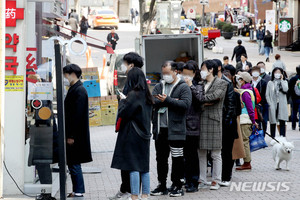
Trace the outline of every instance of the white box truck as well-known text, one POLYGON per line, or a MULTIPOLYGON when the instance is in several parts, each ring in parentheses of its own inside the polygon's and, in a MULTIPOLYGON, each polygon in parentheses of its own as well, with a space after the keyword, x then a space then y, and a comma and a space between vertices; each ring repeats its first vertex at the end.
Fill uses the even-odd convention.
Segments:
POLYGON ((204 56, 203 45, 203 39, 201 34, 172 34, 168 35, 160 34, 154 35, 143 35, 136 45, 136 50, 144 59, 144 65, 143 69, 147 76, 151 81, 153 86, 153 84, 157 83, 157 77, 161 72, 161 67, 165 61, 169 60, 178 62, 181 61, 185 62, 188 60, 194 60, 199 63, 200 66, 203 61, 204 56), (152 79, 153 76, 157 76, 152 79))
MULTIPOLYGON (((151 82, 151 89, 160 81, 161 75, 161 67, 165 61, 181 61, 194 60, 199 63, 199 68, 203 60, 204 56, 203 45, 203 38, 201 34, 173 34, 169 35, 159 34, 154 35, 145 35, 140 38, 136 39, 136 52, 140 54, 144 59, 144 63, 143 70, 148 78, 151 82)), ((124 66, 122 64, 122 58, 127 52, 117 53, 112 56, 111 61, 109 68, 110 73, 109 90, 111 94, 115 94, 116 89, 122 91, 125 83, 126 77, 124 66), (115 80, 114 85, 113 84, 113 80, 115 80)))

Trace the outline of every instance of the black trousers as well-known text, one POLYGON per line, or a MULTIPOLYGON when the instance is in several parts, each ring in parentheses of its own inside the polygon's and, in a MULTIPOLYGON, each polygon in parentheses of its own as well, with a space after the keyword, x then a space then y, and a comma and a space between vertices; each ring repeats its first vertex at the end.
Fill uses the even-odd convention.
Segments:
POLYGON ((232 152, 234 140, 234 135, 232 135, 232 125, 228 126, 224 125, 226 124, 224 123, 223 128, 222 147, 221 153, 222 159, 222 181, 230 181, 232 176, 232 171, 234 163, 234 160, 232 160, 232 152))
MULTIPOLYGON (((286 133, 286 128, 285 121, 281 120, 279 120, 280 131, 280 135, 284 137, 285 137, 286 133)), ((276 129, 276 124, 271 124, 270 129, 271 127, 271 136, 274 137, 275 137, 276 129)))
POLYGON ((185 174, 186 182, 188 185, 192 184, 195 186, 197 186, 199 177, 199 159, 198 154, 199 140, 199 136, 191 136, 187 135, 186 138, 184 149, 185 170, 185 174))
POLYGON ((131 193, 130 182, 130 172, 128 171, 121 170, 121 178, 122 182, 121 184, 120 191, 123 193, 127 193, 125 192, 131 193))
POLYGON ((158 139, 155 141, 156 155, 157 166, 158 180, 161 186, 166 188, 167 177, 168 173, 168 159, 171 151, 172 159, 172 165, 171 180, 176 187, 181 188, 183 184, 184 180, 184 159, 183 154, 184 142, 186 141, 169 141, 168 138, 168 129, 166 128, 161 128, 161 130, 158 136, 158 139))

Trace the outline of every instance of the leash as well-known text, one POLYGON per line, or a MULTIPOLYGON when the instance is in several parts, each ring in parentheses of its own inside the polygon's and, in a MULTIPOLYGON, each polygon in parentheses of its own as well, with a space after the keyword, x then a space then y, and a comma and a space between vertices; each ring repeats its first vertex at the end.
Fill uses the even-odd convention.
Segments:
POLYGON ((266 131, 265 134, 266 134, 278 143, 280 144, 280 142, 268 133, 266 131))

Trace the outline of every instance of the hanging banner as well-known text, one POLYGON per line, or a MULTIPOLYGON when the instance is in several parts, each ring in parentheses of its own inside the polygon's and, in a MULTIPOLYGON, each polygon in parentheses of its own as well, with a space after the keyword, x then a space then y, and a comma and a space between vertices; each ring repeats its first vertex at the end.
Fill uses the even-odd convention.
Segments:
POLYGON ((257 0, 254 0, 254 8, 255 20, 255 24, 257 24, 258 20, 258 11, 257 4, 257 0))
POLYGON ((24 78, 25 77, 21 76, 16 75, 18 76, 5 76, 5 91, 15 92, 16 91, 24 91, 24 78))
POLYGON ((271 33, 274 39, 275 33, 276 17, 276 11, 274 10, 266 10, 266 32, 268 29, 271 33))

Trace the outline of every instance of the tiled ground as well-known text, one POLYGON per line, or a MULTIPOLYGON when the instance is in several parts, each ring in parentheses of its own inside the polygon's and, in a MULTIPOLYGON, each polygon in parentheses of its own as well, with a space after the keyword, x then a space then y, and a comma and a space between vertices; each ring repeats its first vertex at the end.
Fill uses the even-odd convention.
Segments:
MULTIPOLYGON (((288 192, 270 192, 266 191, 262 192, 248 192, 232 191, 228 188, 222 188, 217 191, 211 191, 208 189, 203 189, 196 193, 192 194, 185 194, 185 196, 180 198, 188 200, 197 199, 226 199, 231 200, 236 199, 240 200, 241 199, 283 199, 290 200, 295 199, 300 199, 300 179, 300 132, 296 131, 291 131, 289 123, 287 137, 291 141, 295 141, 296 150, 295 148, 293 159, 290 163, 290 171, 276 171, 274 168, 274 163, 272 159, 272 151, 271 147, 252 153, 253 165, 253 170, 250 172, 233 172, 233 182, 289 182, 287 185, 291 187, 288 192)), ((103 170, 101 174, 84 174, 85 179, 86 189, 85 200, 104 200, 118 191, 120 183, 120 172, 110 168, 111 161, 116 138, 116 134, 112 126, 107 126, 103 127, 91 128, 91 133, 92 147, 94 162, 84 165, 91 167, 98 167, 103 170)), ((152 141, 151 148, 151 188, 153 189, 157 185, 156 172, 155 149, 152 141)), ((162 197, 151 197, 151 199, 169 199, 169 197, 164 196, 162 197)), ((68 178, 68 188, 70 191, 70 181, 68 178)), ((266 141, 270 141, 268 137, 266 141)), ((278 185, 276 183, 272 185, 278 185)))

